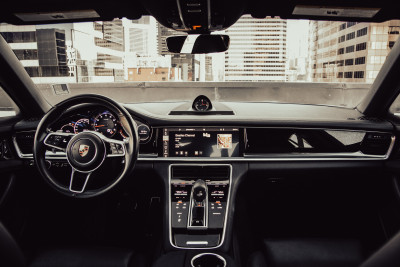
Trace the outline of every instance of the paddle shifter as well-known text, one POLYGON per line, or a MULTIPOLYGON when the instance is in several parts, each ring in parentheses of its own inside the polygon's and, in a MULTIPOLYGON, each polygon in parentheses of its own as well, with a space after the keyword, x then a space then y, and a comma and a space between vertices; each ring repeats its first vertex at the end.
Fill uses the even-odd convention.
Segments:
POLYGON ((195 228, 207 228, 207 218, 208 196, 207 198, 208 193, 208 189, 205 181, 199 178, 194 184, 192 188, 190 203, 190 212, 188 224, 188 228, 194 227, 195 228))

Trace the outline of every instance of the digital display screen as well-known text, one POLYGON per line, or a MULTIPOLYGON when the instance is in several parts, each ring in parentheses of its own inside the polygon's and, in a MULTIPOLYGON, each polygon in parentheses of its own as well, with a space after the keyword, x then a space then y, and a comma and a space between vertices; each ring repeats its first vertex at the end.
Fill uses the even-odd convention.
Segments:
POLYGON ((240 133, 239 128, 223 128, 211 127, 205 128, 195 127, 193 128, 167 128, 163 129, 162 144, 163 142, 163 149, 162 153, 163 157, 236 157, 240 156, 240 133))

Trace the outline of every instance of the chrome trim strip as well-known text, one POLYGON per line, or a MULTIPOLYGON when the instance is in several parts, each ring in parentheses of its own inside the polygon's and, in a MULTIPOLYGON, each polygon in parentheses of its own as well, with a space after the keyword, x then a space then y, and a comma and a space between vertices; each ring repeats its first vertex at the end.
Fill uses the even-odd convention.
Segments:
MULTIPOLYGON (((109 143, 116 143, 121 145, 123 150, 123 154, 107 154, 106 157, 122 157, 126 155, 126 150, 125 143, 124 141, 116 140, 105 137, 97 132, 93 131, 89 131, 95 134, 105 141, 109 143)), ((48 159, 59 159, 66 160, 67 158, 66 153, 64 152, 58 151, 54 152, 50 151, 46 151, 45 154, 45 158, 48 159)), ((33 159, 33 154, 24 154, 20 149, 16 139, 16 136, 13 136, 12 139, 13 144, 19 158, 24 159, 33 159)), ((44 141, 45 145, 54 148, 61 150, 61 148, 50 145, 45 143, 49 135, 61 135, 70 136, 70 135, 74 136, 75 134, 52 132, 47 135, 44 141)))
POLYGON ((189 245, 208 245, 208 241, 187 241, 186 244, 189 245))
POLYGON ((194 260, 195 260, 200 257, 206 255, 213 255, 217 257, 218 258, 223 261, 223 266, 221 267, 226 267, 227 264, 225 258, 220 255, 213 253, 202 253, 200 254, 199 254, 195 256, 191 259, 191 266, 194 267, 195 267, 194 264, 194 260))
MULTIPOLYGON (((15 149, 19 158, 24 159, 33 159, 33 154, 23 154, 20 149, 18 145, 16 140, 16 136, 13 136, 12 138, 14 146, 15 149)), ((46 159, 66 159, 66 153, 62 152, 57 152, 55 153, 51 151, 46 151, 46 159)))
POLYGON ((232 165, 230 164, 170 164, 169 167, 168 192, 169 196, 168 197, 169 201, 168 205, 169 215, 168 213, 169 221, 169 240, 172 247, 180 249, 215 249, 220 247, 223 245, 225 238, 227 221, 228 219, 228 215, 230 204, 230 199, 232 187, 232 165), (229 181, 229 188, 228 192, 226 210, 224 222, 224 225, 222 233, 222 237, 220 241, 219 245, 218 245, 214 247, 180 247, 173 244, 172 237, 172 216, 171 203, 172 205, 171 196, 171 182, 172 170, 172 166, 229 166, 230 170, 229 181))
MULTIPOLYGON (((306 155, 306 154, 288 157, 286 154, 284 158, 282 154, 271 154, 266 157, 254 156, 254 157, 245 154, 244 157, 216 158, 198 158, 164 157, 160 157, 156 154, 143 154, 138 156, 138 161, 175 161, 180 162, 195 161, 202 161, 200 162, 208 161, 212 162, 215 161, 219 162, 223 161, 234 162, 242 161, 253 162, 251 161, 257 162, 264 161, 268 162, 275 161, 326 161, 349 160, 385 160, 389 158, 394 148, 396 138, 393 134, 391 138, 391 143, 386 154, 381 156, 377 155, 368 155, 360 152, 348 153, 318 153, 306 155)), ((14 135, 12 139, 16 151, 19 157, 23 159, 33 159, 33 154, 23 154, 19 148, 14 135)), ((62 152, 54 153, 50 151, 46 151, 46 158, 51 159, 66 159, 66 154, 62 152)))
POLYGON ((246 154, 242 157, 211 158, 207 157, 200 158, 178 157, 140 157, 140 154, 137 160, 142 161, 184 161, 182 162, 191 161, 219 161, 217 162, 226 161, 230 162, 241 161, 249 161, 247 162, 256 161, 319 161, 354 160, 385 160, 389 158, 393 150, 395 143, 396 138, 392 134, 391 141, 387 153, 384 155, 373 155, 363 154, 362 152, 344 153, 316 153, 312 154, 310 153, 306 154, 306 153, 296 155, 284 154, 273 154, 265 155, 265 157, 260 157, 260 155, 253 155, 246 154))

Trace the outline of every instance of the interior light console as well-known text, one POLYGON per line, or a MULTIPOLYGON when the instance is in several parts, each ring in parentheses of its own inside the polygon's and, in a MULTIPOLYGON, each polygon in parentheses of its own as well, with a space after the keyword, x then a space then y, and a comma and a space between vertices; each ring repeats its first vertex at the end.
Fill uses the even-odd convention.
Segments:
POLYGON ((228 127, 178 127, 174 128, 164 128, 162 136, 162 151, 160 151, 160 155, 164 157, 238 157, 242 155, 243 145, 241 141, 243 134, 243 129, 228 127))
POLYGON ((229 201, 231 177, 231 165, 225 164, 205 164, 201 165, 185 164, 172 164, 170 167, 170 201, 169 205, 170 211, 170 236, 171 246, 182 248, 214 248, 220 246, 224 240, 227 212, 229 205, 229 201))

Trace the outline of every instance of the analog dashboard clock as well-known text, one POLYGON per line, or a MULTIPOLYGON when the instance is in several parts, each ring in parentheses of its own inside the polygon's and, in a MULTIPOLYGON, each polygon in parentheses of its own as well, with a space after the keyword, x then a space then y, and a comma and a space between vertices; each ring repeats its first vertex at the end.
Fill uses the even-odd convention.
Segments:
POLYGON ((199 95, 194 101, 192 107, 194 110, 202 112, 208 111, 212 109, 212 104, 209 98, 203 95, 199 95))

